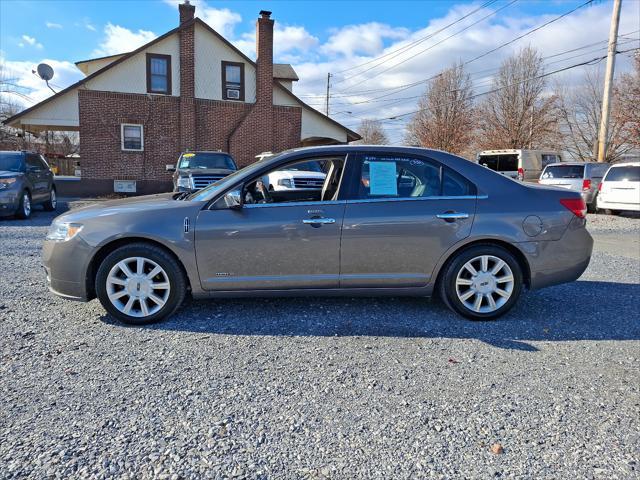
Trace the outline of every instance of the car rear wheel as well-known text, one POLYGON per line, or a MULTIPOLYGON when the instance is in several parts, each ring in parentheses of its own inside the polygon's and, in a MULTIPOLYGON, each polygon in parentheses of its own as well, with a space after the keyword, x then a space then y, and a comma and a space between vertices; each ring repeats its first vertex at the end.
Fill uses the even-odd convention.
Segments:
POLYGON ((51 188, 49 199, 43 204, 44 209, 47 211, 55 211, 57 207, 57 197, 55 188, 51 188))
POLYGON ((100 265, 96 277, 96 293, 101 303, 108 313, 124 323, 140 325, 161 321, 173 314, 182 303, 186 294, 186 280, 183 272, 175 258, 163 249, 152 245, 140 243, 120 247, 107 256, 100 265))
POLYGON ((523 280, 522 270, 516 258, 509 252, 501 247, 489 245, 481 245, 472 247, 457 254, 445 267, 440 285, 440 295, 446 305, 454 311, 469 319, 476 320, 489 320, 497 318, 509 311, 515 304, 522 290, 523 280))
POLYGON ((31 197, 28 191, 24 190, 20 195, 20 199, 18 208, 15 214, 17 218, 23 219, 27 219, 30 217, 32 209, 31 201, 31 197))

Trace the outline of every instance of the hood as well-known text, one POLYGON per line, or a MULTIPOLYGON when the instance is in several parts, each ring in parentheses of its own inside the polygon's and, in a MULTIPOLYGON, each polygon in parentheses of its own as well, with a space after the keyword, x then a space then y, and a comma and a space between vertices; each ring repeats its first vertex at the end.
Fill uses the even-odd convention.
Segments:
POLYGON ((72 210, 58 217, 56 220, 68 222, 82 222, 85 220, 100 217, 107 217, 122 214, 136 214, 144 215, 145 212, 160 210, 164 211, 177 208, 184 208, 185 204, 200 205, 204 202, 190 202, 175 200, 173 198, 177 193, 166 193, 113 200, 97 202, 91 205, 72 210))
POLYGON ((195 169, 182 169, 176 170, 180 176, 187 176, 210 175, 214 174, 227 176, 236 170, 225 169, 219 168, 213 169, 209 169, 197 168, 195 169))
POLYGON ((4 170, 0 170, 0 178, 8 178, 21 176, 24 174, 21 172, 10 171, 4 170))

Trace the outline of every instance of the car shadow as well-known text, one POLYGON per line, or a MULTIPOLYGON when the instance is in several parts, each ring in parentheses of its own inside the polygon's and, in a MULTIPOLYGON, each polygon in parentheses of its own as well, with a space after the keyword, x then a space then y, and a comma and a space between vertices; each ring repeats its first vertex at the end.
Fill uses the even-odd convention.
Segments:
MULTIPOLYGON (((476 322, 465 320, 451 312, 439 302, 420 298, 285 298, 188 301, 176 315, 167 321, 141 328, 153 330, 194 332, 204 336, 208 334, 260 336, 350 336, 476 339, 499 348, 534 352, 538 350, 531 342, 544 341, 617 340, 640 340, 640 316, 637 309, 637 300, 640 296, 640 284, 588 281, 578 281, 572 283, 524 294, 515 308, 504 317, 494 322, 476 322)), ((106 314, 103 321, 124 327, 106 314)))

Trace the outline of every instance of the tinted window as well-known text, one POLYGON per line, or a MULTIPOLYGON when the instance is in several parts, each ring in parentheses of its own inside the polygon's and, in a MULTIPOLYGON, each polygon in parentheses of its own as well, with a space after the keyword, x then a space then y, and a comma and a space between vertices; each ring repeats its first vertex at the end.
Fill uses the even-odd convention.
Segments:
POLYGON ((38 156, 32 154, 28 154, 26 157, 26 161, 27 167, 33 168, 39 170, 45 169, 46 168, 43 164, 43 163, 38 156))
POLYGON ((610 165, 608 164, 601 164, 599 165, 592 165, 588 168, 590 168, 590 176, 593 177, 598 178, 602 178, 606 172, 610 165))
POLYGON ((580 165, 558 165, 554 166, 548 166, 544 171, 541 177, 543 179, 579 179, 583 178, 584 174, 584 166, 580 165))
POLYGON ((232 158, 228 154, 213 152, 196 152, 182 154, 178 168, 185 169, 221 169, 236 170, 236 166, 232 158))
POLYGON ((504 155, 483 155, 479 157, 479 163, 495 171, 518 171, 518 163, 519 163, 517 154, 506 154, 504 155))
POLYGON ((443 172, 443 177, 442 194, 445 196, 460 196, 475 195, 476 193, 476 187, 456 172, 445 168, 443 172))
POLYGON ((424 160, 402 157, 389 157, 367 155, 362 158, 356 198, 361 199, 384 198, 404 198, 436 196, 440 194, 440 166, 424 160))
POLYGON ((543 168, 548 165, 552 163, 555 163, 559 161, 558 155, 542 154, 541 157, 542 166, 543 168))
POLYGON ((631 181, 636 182, 640 181, 640 166, 626 166, 624 167, 614 167, 610 168, 604 179, 606 181, 631 181))
POLYGON ((309 162, 304 162, 295 164, 287 167, 286 170, 301 171, 317 172, 322 173, 323 169, 319 162, 313 161, 309 162))
POLYGON ((0 152, 0 171, 10 171, 17 172, 21 170, 22 163, 22 159, 23 155, 19 152, 0 152))

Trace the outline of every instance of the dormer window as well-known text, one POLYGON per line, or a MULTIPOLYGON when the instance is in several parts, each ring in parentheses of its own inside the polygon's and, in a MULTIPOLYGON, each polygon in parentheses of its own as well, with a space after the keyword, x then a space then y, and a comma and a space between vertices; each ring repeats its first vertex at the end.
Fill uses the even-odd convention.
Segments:
POLYGON ((222 98, 225 100, 233 100, 244 101, 244 64, 242 63, 222 61, 222 98))
POLYGON ((147 92, 150 93, 170 95, 171 93, 171 55, 155 54, 146 54, 147 86, 147 92))

